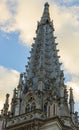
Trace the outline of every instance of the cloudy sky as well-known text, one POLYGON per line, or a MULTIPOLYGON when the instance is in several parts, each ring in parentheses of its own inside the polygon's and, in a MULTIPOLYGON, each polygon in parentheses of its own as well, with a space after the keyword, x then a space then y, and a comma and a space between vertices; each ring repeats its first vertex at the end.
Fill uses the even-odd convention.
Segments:
MULTIPOLYGON (((13 89, 17 86, 19 77, 19 73, 24 72, 25 70, 25 66, 27 63, 30 49, 33 41, 33 37, 35 37, 35 32, 37 25, 37 21, 39 21, 41 16, 42 16, 44 3, 47 2, 46 0, 0 0, 0 110, 2 109, 4 101, 5 101, 5 95, 6 93, 10 93, 12 97, 12 95, 13 89)), ((72 87, 74 91, 75 102, 75 108, 78 112, 79 110, 79 60, 79 1, 77 0, 48 0, 49 4, 50 4, 50 15, 53 20, 55 31, 55 36, 57 36, 58 47, 60 51, 59 54, 61 56, 60 60, 62 61, 65 74, 65 81, 68 86, 68 90, 70 86, 71 87, 72 87)))

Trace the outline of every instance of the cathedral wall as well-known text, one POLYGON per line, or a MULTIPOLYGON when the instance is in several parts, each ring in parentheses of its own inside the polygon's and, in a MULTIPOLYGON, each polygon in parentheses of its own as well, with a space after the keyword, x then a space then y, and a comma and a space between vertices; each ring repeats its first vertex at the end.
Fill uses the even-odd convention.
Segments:
POLYGON ((0 121, 0 130, 2 130, 2 125, 3 121, 1 119, 0 121))
POLYGON ((40 130, 62 130, 62 127, 57 123, 59 122, 52 122, 50 123, 46 123, 46 125, 42 126, 40 130))
POLYGON ((15 114, 16 116, 19 115, 19 105, 16 105, 15 114))

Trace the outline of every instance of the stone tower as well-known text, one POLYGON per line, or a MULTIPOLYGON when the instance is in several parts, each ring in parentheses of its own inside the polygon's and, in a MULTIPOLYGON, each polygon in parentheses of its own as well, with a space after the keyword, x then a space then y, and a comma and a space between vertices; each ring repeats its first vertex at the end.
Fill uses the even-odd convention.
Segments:
POLYGON ((78 128, 78 117, 77 112, 74 112, 74 102, 72 89, 70 87, 70 92, 69 105, 68 102, 68 94, 67 87, 64 83, 64 74, 60 67, 61 67, 61 63, 59 61, 60 56, 58 56, 58 51, 60 51, 56 49, 57 44, 55 41, 56 37, 54 35, 54 30, 53 23, 50 18, 49 9, 49 4, 45 3, 44 7, 44 11, 42 16, 40 22, 38 22, 36 33, 36 38, 34 38, 34 43, 32 44, 31 55, 29 58, 29 60, 25 73, 21 74, 20 73, 20 78, 19 83, 16 90, 14 88, 14 92, 11 105, 11 110, 8 116, 7 115, 7 120, 5 128, 7 130, 61 130, 67 129, 65 130, 72 129, 77 130, 78 128))

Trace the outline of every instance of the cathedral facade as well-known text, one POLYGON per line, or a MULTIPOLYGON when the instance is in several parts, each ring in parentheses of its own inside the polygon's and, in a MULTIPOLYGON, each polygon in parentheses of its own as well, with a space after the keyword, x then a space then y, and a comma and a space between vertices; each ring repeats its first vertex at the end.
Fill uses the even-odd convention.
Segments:
POLYGON ((18 86, 14 90, 13 96, 11 104, 11 108, 10 112, 8 111, 9 105, 9 94, 6 95, 6 100, 1 114, 0 121, 2 125, 1 126, 1 130, 77 130, 79 129, 78 114, 77 112, 74 112, 74 101, 72 88, 70 88, 70 93, 68 99, 68 94, 67 87, 64 82, 64 74, 62 69, 61 71, 61 64, 59 61, 60 56, 58 56, 57 44, 55 41, 56 37, 54 35, 54 28, 53 23, 50 18, 49 9, 49 4, 45 2, 43 14, 41 18, 40 22, 38 22, 36 33, 36 38, 34 38, 34 42, 32 45, 31 51, 31 55, 29 58, 28 66, 27 64, 26 67, 25 73, 20 74, 20 77, 18 86))

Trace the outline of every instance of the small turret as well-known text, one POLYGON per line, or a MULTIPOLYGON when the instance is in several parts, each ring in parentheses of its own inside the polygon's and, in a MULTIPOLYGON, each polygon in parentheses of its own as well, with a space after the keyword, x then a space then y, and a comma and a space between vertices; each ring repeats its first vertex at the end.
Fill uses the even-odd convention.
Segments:
POLYGON ((18 101, 20 101, 23 93, 24 87, 24 82, 23 77, 24 79, 24 74, 21 73, 20 76, 19 83, 17 87, 17 90, 18 94, 17 95, 18 101))
POLYGON ((14 116, 15 114, 15 116, 20 114, 21 100, 21 99, 23 92, 23 86, 24 88, 23 84, 24 86, 23 80, 23 76, 25 75, 21 74, 20 73, 19 83, 17 87, 17 90, 15 87, 12 101, 11 110, 12 116, 14 116))
POLYGON ((13 96, 11 104, 11 112, 12 116, 15 115, 15 108, 16 102, 16 98, 17 92, 15 87, 13 94, 13 96))
POLYGON ((71 87, 70 90, 70 97, 69 101, 70 107, 70 114, 74 114, 74 104, 73 91, 71 87))
POLYGON ((6 94, 6 98, 3 110, 3 113, 5 117, 7 116, 9 107, 9 94, 6 94))
POLYGON ((18 88, 22 87, 23 83, 23 74, 21 72, 20 76, 18 88))
POLYGON ((75 117, 74 108, 74 104, 73 91, 71 87, 70 89, 70 96, 69 100, 70 108, 70 115, 73 122, 75 123, 75 117))

